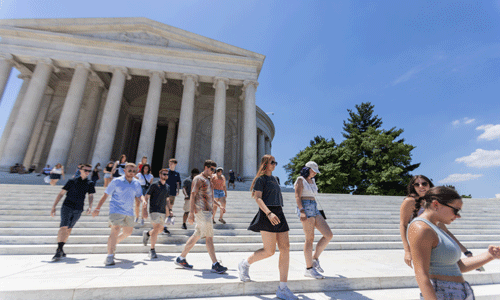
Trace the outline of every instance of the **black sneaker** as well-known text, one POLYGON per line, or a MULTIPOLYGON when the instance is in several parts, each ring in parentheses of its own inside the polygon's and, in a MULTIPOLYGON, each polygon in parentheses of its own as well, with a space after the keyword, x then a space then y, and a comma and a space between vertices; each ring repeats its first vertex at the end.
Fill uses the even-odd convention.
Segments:
POLYGON ((170 231, 168 230, 166 226, 165 225, 163 232, 168 235, 170 235, 170 231))
POLYGON ((183 223, 182 225, 182 229, 187 229, 186 223, 183 223))
POLYGON ((213 265, 212 266, 211 271, 212 273, 216 273, 221 274, 227 271, 227 268, 222 266, 219 262, 217 262, 213 265))
POLYGON ((56 252, 57 253, 53 256, 52 261, 58 261, 63 257, 62 255, 62 251, 58 249, 56 252))
POLYGON ((180 257, 177 257, 174 263, 177 265, 182 267, 186 269, 192 269, 193 267, 193 265, 189 265, 186 260, 187 259, 180 259, 180 257))
POLYGON ((62 257, 66 257, 66 252, 65 254, 64 250, 60 250, 62 251, 62 257))
POLYGON ((150 249, 149 256, 150 259, 157 259, 158 257, 154 249, 150 249))

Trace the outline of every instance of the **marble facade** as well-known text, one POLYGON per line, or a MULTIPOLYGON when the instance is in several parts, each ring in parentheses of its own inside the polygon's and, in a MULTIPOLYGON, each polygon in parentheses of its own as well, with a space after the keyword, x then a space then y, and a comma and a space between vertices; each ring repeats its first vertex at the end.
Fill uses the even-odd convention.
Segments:
POLYGON ((139 162, 142 156, 147 156, 155 171, 167 165, 168 159, 175 157, 179 161, 178 170, 185 177, 193 167, 201 168, 205 159, 212 158, 227 171, 231 169, 246 178, 251 178, 255 175, 259 157, 270 152, 274 133, 274 126, 268 115, 255 105, 255 96, 258 85, 258 78, 265 56, 201 36, 145 18, 98 18, 94 19, 42 19, 0 20, 0 97, 13 67, 20 71, 23 83, 0 140, 0 168, 5 169, 17 162, 28 166, 35 163, 39 169, 48 164, 62 163, 71 174, 79 162, 105 165, 109 160, 115 160, 124 152, 130 161, 139 162))

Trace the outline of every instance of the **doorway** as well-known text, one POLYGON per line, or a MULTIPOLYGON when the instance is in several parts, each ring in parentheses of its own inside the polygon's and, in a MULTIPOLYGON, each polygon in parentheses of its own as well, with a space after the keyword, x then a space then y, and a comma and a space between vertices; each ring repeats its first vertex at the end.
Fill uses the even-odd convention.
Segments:
POLYGON ((163 166, 163 160, 166 142, 166 138, 168 126, 157 126, 154 148, 153 153, 153 158, 151 162, 151 167, 152 173, 155 177, 159 177, 159 172, 163 167, 168 168, 168 166, 163 166))

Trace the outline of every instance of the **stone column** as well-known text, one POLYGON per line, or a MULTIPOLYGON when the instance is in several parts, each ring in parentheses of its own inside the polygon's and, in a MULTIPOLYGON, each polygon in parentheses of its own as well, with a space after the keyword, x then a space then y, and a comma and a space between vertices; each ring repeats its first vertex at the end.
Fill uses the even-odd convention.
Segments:
POLYGON ((266 154, 265 145, 265 137, 264 132, 263 132, 260 130, 258 130, 258 158, 257 156, 258 161, 266 154))
POLYGON ((67 160, 69 151, 78 119, 78 115, 81 107, 90 69, 90 65, 87 63, 83 63, 77 65, 65 100, 54 136, 47 160, 47 164, 53 165, 60 163, 65 167, 67 160))
POLYGON ((24 80, 17 97, 8 119, 7 124, 6 122, 0 143, 0 158, 2 157, 4 149, 11 132, 13 126, 17 118, 18 114, 20 108, 31 79, 31 75, 21 74, 17 77, 24 80))
MULTIPOLYGON (((26 168, 30 167, 34 162, 34 155, 40 140, 41 135, 44 122, 48 112, 51 102, 54 90, 48 87, 43 98, 42 103, 33 131, 23 163, 26 168)), ((37 168, 41 166, 37 166, 37 168)))
POLYGON ((246 179, 252 179, 256 173, 258 160, 257 155, 257 145, 256 112, 255 95, 258 82, 254 81, 244 81, 243 91, 245 96, 244 103, 244 110, 243 147, 243 177, 246 179))
POLYGON ((193 127, 193 121, 195 98, 195 91, 198 84, 198 77, 195 75, 183 75, 183 84, 184 86, 181 107, 176 148, 176 157, 178 164, 176 168, 183 178, 189 176, 189 161, 191 150, 192 131, 193 127))
POLYGON ((224 167, 225 134, 226 108, 226 91, 228 87, 228 79, 224 78, 220 78, 216 77, 214 80, 215 96, 214 102, 213 125, 212 129, 211 152, 211 159, 215 161, 218 166, 224 167))
POLYGON ((168 126, 166 139, 165 148, 163 159, 163 165, 161 166, 168 167, 168 163, 169 159, 173 158, 173 151, 175 134, 175 130, 176 120, 174 119, 169 119, 168 122, 168 126))
POLYGON ((19 110, 18 116, 15 122, 4 150, 4 152, 0 161, 0 168, 7 168, 17 163, 22 163, 24 158, 40 106, 43 96, 54 67, 50 59, 39 60, 36 66, 31 80, 19 110))
POLYGON ((266 153, 264 154, 271 154, 271 143, 269 137, 266 137, 265 142, 265 151, 266 153))
POLYGON ((124 86, 126 79, 130 79, 130 75, 128 75, 127 69, 123 67, 118 67, 113 69, 113 75, 103 113, 103 117, 100 125, 92 160, 92 165, 96 165, 99 161, 102 166, 109 161, 111 154, 115 136, 120 109, 122 103, 124 86))
POLYGON ((0 54, 0 104, 1 104, 6 85, 10 76, 11 71, 14 64, 14 60, 12 55, 10 54, 0 54))
POLYGON ((157 124, 160 103, 162 83, 166 83, 165 74, 162 72, 155 71, 150 73, 150 81, 146 103, 143 119, 141 130, 136 158, 137 163, 139 164, 143 156, 147 157, 149 162, 152 162, 152 160, 157 124))

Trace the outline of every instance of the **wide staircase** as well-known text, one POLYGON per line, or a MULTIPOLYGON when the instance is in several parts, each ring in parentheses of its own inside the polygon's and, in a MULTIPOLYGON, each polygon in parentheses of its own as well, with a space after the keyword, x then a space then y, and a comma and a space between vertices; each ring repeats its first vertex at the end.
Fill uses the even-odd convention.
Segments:
MULTIPOLYGON (((296 292, 314 292, 399 289, 417 288, 412 270, 403 264, 403 252, 399 232, 399 208, 403 197, 377 196, 359 196, 332 194, 321 194, 319 198, 334 236, 323 255, 322 265, 338 260, 333 266, 348 262, 344 275, 341 270, 336 270, 334 275, 321 280, 304 279, 301 265, 298 276, 290 276, 291 283, 296 283, 296 292), (352 260, 353 255, 362 257, 352 260)), ((168 293, 164 282, 147 286, 157 292, 147 294, 131 292, 117 297, 114 293, 130 287, 131 283, 103 285, 99 286, 100 294, 94 291, 88 299, 154 299, 198 297, 263 294, 272 294, 277 283, 277 267, 273 263, 271 280, 257 272, 256 282, 242 284, 237 277, 237 262, 262 246, 260 234, 246 230, 258 208, 249 192, 228 190, 227 211, 224 218, 228 224, 214 224, 214 241, 217 254, 226 257, 224 263, 232 272, 231 280, 224 281, 224 292, 203 287, 203 278, 196 281, 188 280, 182 283, 188 286, 183 293, 168 293)), ((44 264, 50 264, 50 258, 55 252, 57 234, 60 220, 59 203, 56 217, 50 217, 50 210, 61 186, 0 184, 0 255, 5 259, 9 257, 16 260, 29 259, 34 256, 43 257, 44 264)), ((492 244, 500 244, 500 212, 497 199, 464 199, 462 218, 452 223, 448 228, 469 249, 485 249, 492 244)), ((109 198, 102 208, 100 216, 94 218, 84 213, 75 227, 64 250, 69 256, 82 257, 86 255, 97 254, 100 269, 106 253, 106 244, 110 230, 108 226, 109 198)), ((168 227, 172 235, 160 234, 155 250, 160 254, 168 254, 169 267, 174 265, 170 263, 182 250, 185 243, 194 230, 194 226, 188 224, 188 230, 181 229, 183 197, 178 196, 174 208, 176 224, 168 227)), ((293 192, 284 192, 284 210, 290 229, 291 264, 290 273, 294 270, 292 265, 296 259, 303 265, 302 253, 304 238, 301 224, 295 213, 295 200, 293 192)), ((495 262, 486 266, 486 272, 473 271, 465 278, 478 289, 482 286, 498 287, 497 292, 487 292, 482 299, 500 299, 500 263, 495 262)), ((117 248, 117 256, 129 254, 145 258, 148 250, 142 243, 142 231, 151 227, 147 219, 146 224, 135 228, 132 236, 124 240, 117 248)), ((0 298, 9 299, 34 297, 41 292, 36 288, 32 294, 22 294, 23 287, 15 289, 0 285, 0 298)), ((190 253, 206 253, 203 239, 193 249, 190 253)), ((97 187, 94 202, 94 208, 104 192, 104 188, 97 187)), ((83 296, 76 298, 76 287, 67 287, 73 292, 72 299, 87 299, 83 296)), ((45 299, 69 299, 48 293, 53 296, 45 299)), ((64 285, 49 290, 64 290, 64 285)), ((358 299, 379 299, 375 296, 358 299)), ((5 271, 4 278, 13 275, 5 271)), ((316 242, 321 235, 316 232, 316 242)), ((267 267, 263 262, 263 273, 267 267)), ((51 273, 47 271, 47 282, 51 273)))

